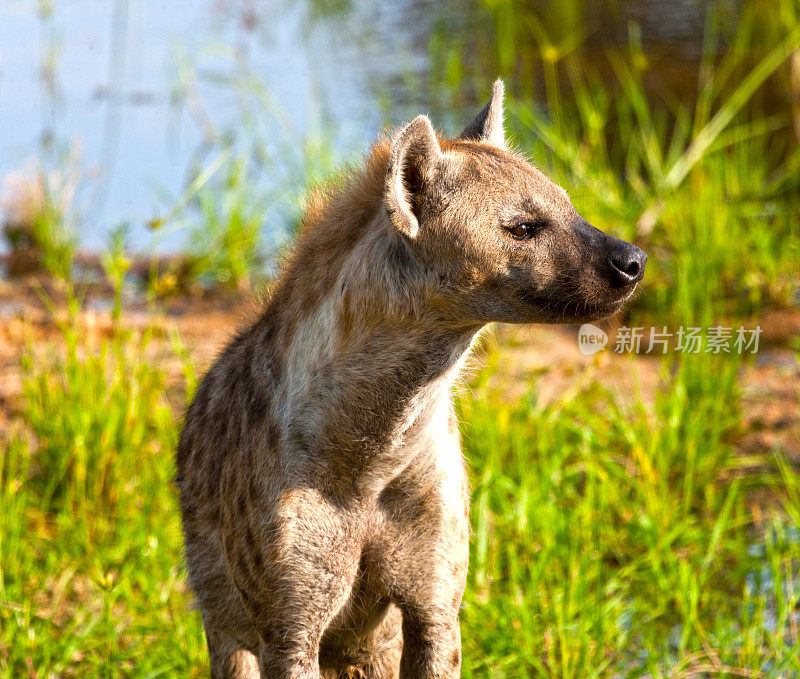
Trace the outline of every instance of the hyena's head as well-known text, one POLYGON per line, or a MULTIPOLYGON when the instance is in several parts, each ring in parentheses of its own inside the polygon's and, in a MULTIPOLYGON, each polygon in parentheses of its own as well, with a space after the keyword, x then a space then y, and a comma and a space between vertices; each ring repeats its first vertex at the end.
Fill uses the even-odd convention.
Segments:
POLYGON ((399 132, 393 141, 386 183, 386 204, 393 223, 436 281, 436 303, 448 317, 465 322, 581 322, 609 316, 618 310, 631 295, 644 273, 646 254, 636 246, 599 231, 577 214, 566 192, 529 163, 506 148, 503 130, 503 85, 497 81, 491 100, 456 140, 439 140, 426 116, 420 116, 399 132))

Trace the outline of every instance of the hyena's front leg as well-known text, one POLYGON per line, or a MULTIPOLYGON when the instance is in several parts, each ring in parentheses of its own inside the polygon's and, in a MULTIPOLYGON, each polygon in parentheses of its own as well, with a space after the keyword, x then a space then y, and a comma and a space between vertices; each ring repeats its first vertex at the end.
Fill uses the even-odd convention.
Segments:
POLYGON ((358 561, 345 556, 339 560, 328 558, 333 550, 330 545, 326 545, 327 556, 310 552, 320 544, 310 534, 296 536, 296 542, 283 558, 270 564, 267 572, 258 584, 252 581, 246 584, 240 583, 240 592, 260 638, 259 665, 262 677, 273 679, 317 679, 319 675, 319 648, 324 631, 346 601, 351 591, 358 561))
POLYGON ((204 614, 203 619, 210 659, 211 679, 261 679, 256 657, 246 649, 237 644, 228 636, 218 631, 204 614))
POLYGON ((461 642, 459 618, 460 606, 465 587, 468 562, 468 535, 465 514, 463 520, 454 520, 443 544, 434 537, 429 540, 425 550, 421 544, 408 563, 416 572, 415 578, 406 581, 407 588, 401 594, 400 606, 403 616, 403 649, 401 663, 401 678, 406 679, 454 679, 461 676, 461 642))
POLYGON ((405 612, 403 623, 403 649, 400 672, 403 679, 454 679, 461 676, 461 645, 460 628, 457 611, 429 609, 421 612, 405 612))
POLYGON ((468 505, 465 499, 446 503, 437 523, 429 527, 429 531, 421 531, 414 542, 407 547, 399 579, 402 583, 398 600, 403 616, 403 650, 401 662, 401 678, 406 679, 454 679, 461 676, 461 640, 459 618, 460 606, 466 584, 469 544, 468 505))
POLYGON ((238 522, 238 540, 228 540, 226 555, 229 569, 259 638, 259 668, 263 679, 319 679, 319 644, 325 630, 350 596, 358 566, 360 549, 345 524, 316 494, 311 499, 305 491, 294 491, 279 501, 279 506, 271 508, 272 520, 266 524, 244 518, 238 522))

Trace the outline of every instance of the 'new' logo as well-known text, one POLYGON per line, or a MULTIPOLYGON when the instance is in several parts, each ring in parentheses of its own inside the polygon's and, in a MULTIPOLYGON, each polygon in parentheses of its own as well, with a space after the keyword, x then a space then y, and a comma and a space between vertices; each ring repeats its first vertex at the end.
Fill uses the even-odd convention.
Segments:
POLYGON ((608 342, 608 336, 603 330, 592 324, 588 323, 582 325, 579 330, 578 337, 579 349, 582 354, 586 356, 590 356, 605 348, 608 342))

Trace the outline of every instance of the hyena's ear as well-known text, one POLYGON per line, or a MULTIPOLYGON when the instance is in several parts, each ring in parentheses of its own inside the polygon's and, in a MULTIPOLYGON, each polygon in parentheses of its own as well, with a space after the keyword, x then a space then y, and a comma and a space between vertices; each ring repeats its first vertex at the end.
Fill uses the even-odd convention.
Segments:
POLYGON ((385 198, 388 211, 395 226, 408 237, 413 238, 418 234, 419 224, 417 215, 421 193, 426 183, 431 180, 435 169, 442 156, 442 152, 434 130, 429 119, 424 115, 420 115, 399 131, 393 140, 386 180, 385 198))
POLYGON ((494 84, 491 98, 485 106, 460 134, 458 139, 484 142, 502 149, 506 148, 505 138, 503 126, 504 107, 503 103, 504 93, 504 86, 502 80, 498 79, 494 84))

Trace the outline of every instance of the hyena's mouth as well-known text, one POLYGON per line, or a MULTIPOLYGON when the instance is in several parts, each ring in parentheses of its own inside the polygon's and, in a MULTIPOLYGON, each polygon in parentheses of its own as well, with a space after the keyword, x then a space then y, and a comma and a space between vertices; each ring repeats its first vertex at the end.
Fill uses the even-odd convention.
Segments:
POLYGON ((571 305, 566 305, 562 311, 565 321, 582 323, 600 320, 610 317, 619 312, 625 303, 624 299, 619 301, 600 303, 586 303, 571 305))
POLYGON ((559 295, 547 295, 537 294, 530 291, 523 292, 522 296, 526 304, 536 309, 542 322, 549 323, 581 323, 604 319, 618 313, 633 296, 637 286, 633 287, 616 297, 587 298, 586 294, 576 290, 559 295))
POLYGON ((638 284, 633 284, 630 288, 616 298, 611 304, 620 307, 624 305, 633 298, 639 288, 638 284))
MULTIPOLYGON (((624 293, 620 295, 615 299, 599 303, 594 306, 598 315, 598 319, 606 318, 615 314, 621 310, 634 296, 639 286, 635 284, 624 293)), ((593 305, 589 304, 587 308, 591 309, 593 305)))
POLYGON ((634 284, 629 290, 612 301, 597 305, 598 314, 597 319, 598 320, 612 316, 619 312, 627 303, 633 299, 638 289, 638 285, 634 284))

